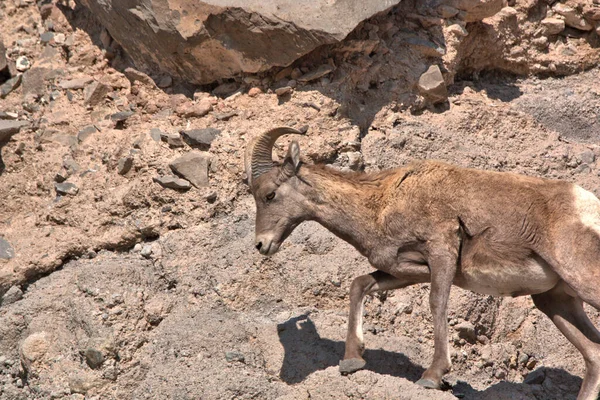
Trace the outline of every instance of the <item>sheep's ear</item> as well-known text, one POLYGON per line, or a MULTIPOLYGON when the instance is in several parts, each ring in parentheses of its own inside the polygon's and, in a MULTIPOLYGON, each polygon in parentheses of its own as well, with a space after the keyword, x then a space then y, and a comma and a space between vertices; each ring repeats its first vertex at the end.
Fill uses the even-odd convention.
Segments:
POLYGON ((286 157, 283 164, 283 170, 285 174, 289 177, 295 175, 300 165, 300 149, 299 145, 297 141, 292 141, 289 146, 286 157))
POLYGON ((292 141, 289 146, 288 149, 287 156, 286 158, 290 159, 295 169, 297 170, 299 166, 300 162, 300 149, 299 145, 297 141, 292 141))

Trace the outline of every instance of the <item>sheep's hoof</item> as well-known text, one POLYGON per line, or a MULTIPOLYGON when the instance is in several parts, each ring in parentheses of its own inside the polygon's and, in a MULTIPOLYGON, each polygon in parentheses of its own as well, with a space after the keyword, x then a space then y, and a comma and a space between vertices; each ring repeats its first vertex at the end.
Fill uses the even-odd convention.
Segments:
POLYGON ((438 390, 441 389, 441 385, 436 383, 429 379, 420 379, 415 383, 425 388, 430 389, 434 389, 438 390))
POLYGON ((366 364, 365 360, 358 358, 353 358, 351 359, 345 359, 340 361, 339 366, 339 370, 342 375, 347 375, 355 372, 360 370, 364 368, 366 364))

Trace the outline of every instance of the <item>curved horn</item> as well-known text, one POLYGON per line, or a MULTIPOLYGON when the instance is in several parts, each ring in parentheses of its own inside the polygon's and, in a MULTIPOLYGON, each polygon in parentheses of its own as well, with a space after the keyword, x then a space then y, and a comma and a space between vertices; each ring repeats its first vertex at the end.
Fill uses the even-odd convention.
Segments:
POLYGON ((272 149, 274 144, 279 137, 286 134, 305 134, 308 129, 302 128, 298 130, 288 127, 279 127, 270 130, 260 135, 256 138, 247 146, 245 154, 245 166, 248 182, 251 186, 253 181, 261 175, 271 169, 273 165, 272 154, 272 149))

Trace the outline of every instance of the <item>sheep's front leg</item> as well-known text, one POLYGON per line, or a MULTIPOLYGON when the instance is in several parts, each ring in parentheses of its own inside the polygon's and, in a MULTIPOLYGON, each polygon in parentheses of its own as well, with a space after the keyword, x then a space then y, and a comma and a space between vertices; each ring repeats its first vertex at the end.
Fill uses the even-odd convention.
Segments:
POLYGON ((431 271, 431 285, 429 301, 433 320, 434 330, 434 354, 432 363, 428 369, 424 372, 421 379, 416 383, 424 387, 434 389, 440 389, 442 385, 442 378, 451 368, 451 363, 448 346, 447 305, 452 284, 456 271, 457 257, 449 255, 432 257, 429 263, 431 271))
POLYGON ((376 291, 397 289, 417 283, 429 281, 429 272, 427 268, 423 266, 415 268, 411 268, 406 275, 398 275, 395 277, 382 271, 378 271, 358 277, 352 282, 350 290, 350 309, 344 359, 340 363, 339 368, 341 374, 349 374, 364 368, 366 363, 362 356, 364 350, 363 331, 363 317, 364 299, 366 295, 376 291))

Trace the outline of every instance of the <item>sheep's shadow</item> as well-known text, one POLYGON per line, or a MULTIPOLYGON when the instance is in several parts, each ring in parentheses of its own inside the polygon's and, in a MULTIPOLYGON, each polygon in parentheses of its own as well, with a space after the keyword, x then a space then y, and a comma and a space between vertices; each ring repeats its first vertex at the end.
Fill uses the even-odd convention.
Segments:
MULTIPOLYGON (((277 326, 279 338, 284 348, 284 358, 280 374, 281 379, 288 384, 293 384, 301 382, 314 372, 333 366, 337 366, 344 353, 344 342, 321 338, 316 329, 315 325, 308 315, 305 314, 285 321, 277 326)), ((367 362, 366 369, 377 373, 401 377, 414 381, 418 380, 424 371, 422 367, 411 362, 404 354, 381 350, 366 349, 364 357, 367 362)))
MULTIPOLYGON (((287 384, 296 384, 303 381, 314 372, 338 365, 344 353, 344 342, 321 338, 314 323, 306 313, 277 325, 279 339, 284 348, 284 357, 279 377, 287 384)), ((571 374, 561 369, 542 367, 534 372, 544 378, 533 384, 502 381, 481 390, 476 389, 467 382, 459 380, 452 386, 446 386, 456 397, 472 400, 492 399, 497 400, 535 400, 540 398, 549 399, 575 399, 582 381, 580 377, 571 374)), ((363 357, 367 362, 365 369, 380 374, 404 378, 416 383, 424 371, 423 367, 414 363, 404 354, 380 349, 376 350, 366 349, 363 357)))
POLYGON ((536 370, 535 373, 543 378, 539 381, 533 384, 504 381, 494 384, 482 390, 478 390, 472 387, 469 383, 459 380, 452 388, 452 393, 457 396, 469 400, 486 400, 490 399, 499 400, 534 400, 538 399, 553 400, 575 400, 582 382, 580 377, 573 375, 562 369, 542 367, 536 370))

